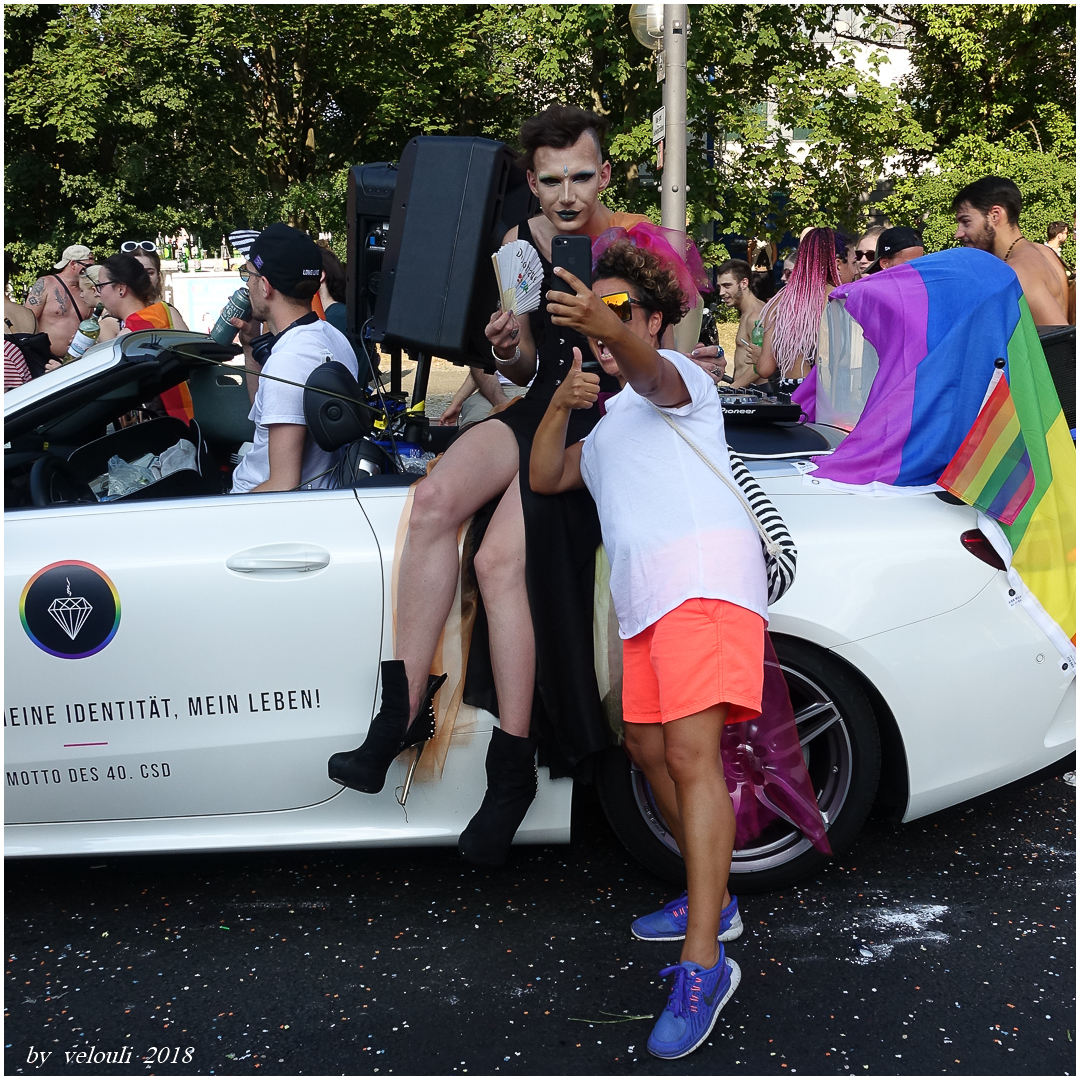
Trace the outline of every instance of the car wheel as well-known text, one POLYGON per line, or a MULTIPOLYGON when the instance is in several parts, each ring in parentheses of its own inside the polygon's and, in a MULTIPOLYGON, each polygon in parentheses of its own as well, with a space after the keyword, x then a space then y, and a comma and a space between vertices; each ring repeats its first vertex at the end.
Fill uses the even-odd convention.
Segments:
MULTIPOLYGON (((841 663, 819 648, 777 636, 773 642, 790 691, 803 752, 819 806, 828 824, 828 837, 835 855, 851 844, 870 811, 878 785, 881 753, 879 736, 871 705, 854 676, 841 663)), ((604 752, 595 772, 599 798, 613 830, 626 847, 646 868, 680 886, 685 884, 685 868, 680 853, 653 799, 646 778, 620 746, 604 752)), ((809 875, 827 860, 796 827, 778 819, 745 848, 733 853, 730 888, 733 893, 763 892, 785 887, 809 875)))

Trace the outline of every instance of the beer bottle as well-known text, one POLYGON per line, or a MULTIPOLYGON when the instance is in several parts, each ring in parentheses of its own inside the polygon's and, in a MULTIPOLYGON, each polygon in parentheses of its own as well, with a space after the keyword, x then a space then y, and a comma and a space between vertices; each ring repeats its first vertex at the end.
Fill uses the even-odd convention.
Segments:
POLYGON ((97 342, 100 332, 99 320, 105 304, 99 303, 88 317, 80 322, 79 326, 70 344, 62 363, 66 364, 82 357, 86 350, 97 342))
POLYGON ((189 258, 187 245, 186 244, 180 249, 178 259, 181 272, 188 273, 190 268, 189 258))
POLYGON ((761 324, 760 320, 756 320, 750 335, 750 339, 752 344, 759 347, 763 344, 764 334, 764 329, 761 324))

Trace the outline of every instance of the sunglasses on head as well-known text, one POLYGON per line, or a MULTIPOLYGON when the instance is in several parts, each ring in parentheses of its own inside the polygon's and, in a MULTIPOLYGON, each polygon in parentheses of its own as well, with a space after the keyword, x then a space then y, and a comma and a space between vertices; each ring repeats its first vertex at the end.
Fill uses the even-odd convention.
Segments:
POLYGON ((147 240, 145 241, 130 241, 124 242, 121 246, 121 253, 132 253, 140 249, 147 252, 157 252, 157 247, 154 241, 147 240))
POLYGON ((856 249, 855 255, 857 260, 862 261, 868 261, 872 262, 876 257, 876 252, 873 250, 865 251, 856 249))
POLYGON ((603 296, 599 298, 616 313, 622 322, 626 323, 632 320, 632 306, 636 305, 644 308, 645 306, 642 302, 632 297, 626 291, 603 296))

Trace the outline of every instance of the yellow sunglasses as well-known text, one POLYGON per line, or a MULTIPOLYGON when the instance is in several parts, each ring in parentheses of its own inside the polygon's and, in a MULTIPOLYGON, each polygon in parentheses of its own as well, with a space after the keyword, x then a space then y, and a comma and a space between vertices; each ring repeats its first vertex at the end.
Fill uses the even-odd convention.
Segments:
POLYGON ((626 323, 632 320, 632 305, 646 307, 642 302, 632 297, 625 291, 599 297, 600 299, 616 313, 622 322, 626 323))

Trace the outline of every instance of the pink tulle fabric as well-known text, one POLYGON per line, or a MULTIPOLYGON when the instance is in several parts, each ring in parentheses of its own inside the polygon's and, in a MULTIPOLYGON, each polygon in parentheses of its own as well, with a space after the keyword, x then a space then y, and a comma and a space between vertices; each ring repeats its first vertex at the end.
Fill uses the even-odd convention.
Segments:
POLYGON ((832 854, 811 781, 806 769, 787 686, 769 636, 766 631, 762 712, 757 718, 725 725, 721 736, 721 759, 736 818, 735 849, 741 849, 760 835, 771 822, 781 818, 802 831, 819 851, 832 854))
POLYGON ((653 254, 664 268, 674 270, 687 302, 688 310, 696 304, 698 292, 712 291, 700 254, 692 239, 687 235, 646 222, 639 222, 628 230, 621 227, 608 228, 594 240, 592 246, 592 262, 594 273, 600 256, 616 242, 628 240, 636 246, 653 254), (680 247, 685 251, 679 255, 680 247))

